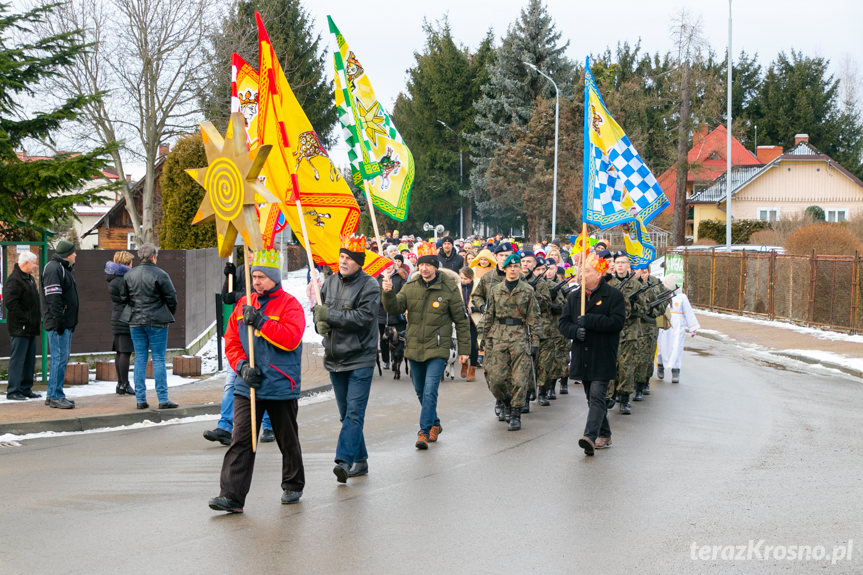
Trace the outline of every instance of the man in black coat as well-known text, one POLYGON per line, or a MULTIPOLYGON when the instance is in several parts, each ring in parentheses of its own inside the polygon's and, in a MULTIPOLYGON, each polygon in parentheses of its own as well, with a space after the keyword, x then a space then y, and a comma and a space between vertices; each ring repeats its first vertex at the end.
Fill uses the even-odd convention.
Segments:
POLYGON ((441 267, 458 273, 464 265, 464 258, 457 253, 454 248, 454 242, 452 236, 445 236, 441 242, 441 247, 437 255, 441 267))
POLYGON ((19 254, 18 259, 3 288, 3 301, 7 309, 7 324, 10 337, 10 355, 8 373, 7 400, 23 400, 42 397, 33 391, 36 344, 36 337, 40 335, 40 326, 41 322, 39 293, 33 275, 38 269, 38 259, 35 253, 28 251, 19 254))
POLYGON ((626 304, 620 291, 607 284, 603 277, 608 265, 606 261, 595 254, 590 254, 586 262, 582 286, 570 293, 559 321, 559 329, 564 336, 573 340, 571 352, 570 377, 581 381, 588 400, 589 408, 585 431, 578 443, 587 456, 594 455, 594 448, 605 448, 611 446, 611 430, 608 422, 605 398, 609 382, 617 376, 617 356, 620 334, 626 318, 626 304), (586 297, 585 312, 581 314, 581 289, 585 289, 586 297))
POLYGON ((54 257, 44 267, 40 284, 43 294, 44 326, 47 332, 51 359, 50 363, 46 403, 50 408, 71 409, 75 407, 75 403, 65 397, 63 386, 65 378, 65 370, 71 353, 71 336, 78 322, 78 297, 76 283, 72 274, 76 257, 74 243, 62 239, 56 246, 54 257))

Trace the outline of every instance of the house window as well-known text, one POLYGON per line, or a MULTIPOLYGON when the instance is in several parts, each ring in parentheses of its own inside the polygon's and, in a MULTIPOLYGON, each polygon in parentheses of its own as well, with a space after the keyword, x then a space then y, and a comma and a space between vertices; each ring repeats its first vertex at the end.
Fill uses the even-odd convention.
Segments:
POLYGON ((137 247, 135 243, 134 233, 127 233, 127 250, 132 251, 137 250, 137 247))
POLYGON ((760 208, 758 211, 758 219, 771 222, 778 221, 779 217, 779 208, 760 208))
POLYGON ((843 222, 847 221, 847 209, 827 209, 826 212, 826 221, 831 222, 843 222))

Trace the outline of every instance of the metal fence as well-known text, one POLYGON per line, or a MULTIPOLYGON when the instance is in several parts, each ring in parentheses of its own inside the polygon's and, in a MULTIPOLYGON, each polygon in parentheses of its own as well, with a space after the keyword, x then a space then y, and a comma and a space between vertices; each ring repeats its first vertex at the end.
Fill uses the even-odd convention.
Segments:
POLYGON ((849 256, 804 255, 778 254, 774 252, 719 252, 715 250, 691 250, 675 249, 671 253, 681 254, 684 260, 685 290, 693 305, 706 309, 785 320, 804 325, 825 327, 852 333, 863 332, 863 318, 859 312, 861 296, 860 273, 861 255, 849 256))

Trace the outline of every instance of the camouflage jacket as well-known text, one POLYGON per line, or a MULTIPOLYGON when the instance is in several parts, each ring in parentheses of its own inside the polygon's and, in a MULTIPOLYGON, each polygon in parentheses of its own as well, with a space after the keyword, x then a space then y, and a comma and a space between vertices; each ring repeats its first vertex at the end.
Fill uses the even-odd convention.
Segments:
POLYGON ((539 307, 534 290, 523 280, 519 280, 511 292, 504 281, 496 283, 489 294, 485 322, 481 332, 483 340, 507 342, 513 342, 527 338, 530 347, 539 347, 539 336, 537 329, 540 313, 539 307))
MULTIPOLYGON (((471 306, 483 314, 483 308, 487 303, 491 289, 497 284, 503 282, 505 274, 496 267, 494 269, 484 274, 477 283, 471 295, 471 306)), ((478 329, 482 330, 483 319, 476 323, 478 329)))
POLYGON ((537 336, 541 339, 546 339, 553 336, 552 327, 553 329, 551 312, 550 308, 551 304, 551 298, 548 283, 542 278, 538 279, 532 274, 528 277, 522 279, 529 284, 536 279, 536 283, 533 286, 540 312, 536 327, 537 336))
POLYGON ((641 282, 637 279, 633 278, 626 282, 622 289, 620 287, 625 280, 613 275, 608 282, 609 285, 621 291, 624 297, 627 315, 625 323, 620 335, 620 342, 637 340, 641 335, 641 329, 639 320, 646 312, 646 308, 644 292, 633 298, 631 298, 642 286, 641 282))
MULTIPOLYGON (((667 306, 667 302, 660 305, 655 306, 651 308, 649 304, 656 300, 657 298, 665 289, 661 281, 653 275, 648 276, 647 283, 651 287, 643 293, 645 304, 645 311, 641 319, 652 325, 656 325, 656 318, 663 315, 667 306)), ((640 282, 640 287, 644 287, 644 283, 640 282)))
POLYGON ((566 303, 566 298, 563 294, 563 290, 559 288, 553 297, 551 294, 551 290, 558 285, 557 280, 545 278, 544 280, 549 290, 550 299, 550 303, 549 305, 552 324, 552 335, 554 335, 554 331, 558 329, 558 324, 564 307, 566 303))

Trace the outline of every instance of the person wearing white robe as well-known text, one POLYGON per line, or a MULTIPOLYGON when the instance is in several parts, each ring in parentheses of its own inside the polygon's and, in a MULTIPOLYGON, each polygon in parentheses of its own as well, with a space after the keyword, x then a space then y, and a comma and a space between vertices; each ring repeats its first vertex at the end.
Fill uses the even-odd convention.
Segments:
MULTIPOLYGON (((658 365, 658 378, 663 379, 665 367, 672 369, 672 383, 678 383, 684 344, 685 334, 689 332, 693 338, 700 327, 687 296, 682 291, 678 291, 671 300, 669 307, 670 327, 659 332, 657 361, 658 365)), ((663 280, 666 289, 676 289, 678 285, 677 276, 668 274, 663 280)))

